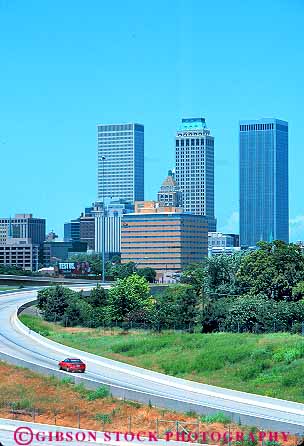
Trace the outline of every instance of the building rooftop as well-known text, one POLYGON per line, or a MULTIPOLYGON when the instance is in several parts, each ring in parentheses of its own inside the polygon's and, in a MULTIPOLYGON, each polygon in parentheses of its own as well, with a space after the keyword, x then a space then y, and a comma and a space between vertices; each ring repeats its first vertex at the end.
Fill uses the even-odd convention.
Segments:
POLYGON ((274 118, 260 118, 262 119, 250 120, 241 120, 240 119, 239 124, 253 124, 270 123, 275 123, 283 125, 288 126, 288 122, 274 118))
POLYGON ((205 118, 183 118, 180 130, 184 130, 201 129, 206 129, 207 127, 206 123, 205 118))
POLYGON ((168 175, 163 182, 161 188, 174 188, 178 185, 177 184, 174 178, 172 171, 170 171, 169 170, 168 175))

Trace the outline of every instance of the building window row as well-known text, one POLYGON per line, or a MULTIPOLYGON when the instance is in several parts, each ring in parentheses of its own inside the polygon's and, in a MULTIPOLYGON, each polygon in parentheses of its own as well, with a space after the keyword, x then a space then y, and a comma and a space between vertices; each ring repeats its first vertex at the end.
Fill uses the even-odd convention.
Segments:
POLYGON ((240 131, 244 131, 259 130, 271 130, 274 128, 274 124, 272 123, 270 124, 254 124, 244 125, 240 125, 240 131))

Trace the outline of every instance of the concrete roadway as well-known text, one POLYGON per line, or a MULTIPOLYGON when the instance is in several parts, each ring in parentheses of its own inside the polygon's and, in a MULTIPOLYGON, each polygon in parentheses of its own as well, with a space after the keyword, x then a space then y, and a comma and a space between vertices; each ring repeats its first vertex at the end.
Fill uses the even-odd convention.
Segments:
MULTIPOLYGON (((0 359, 1 353, 12 356, 12 363, 23 365, 25 360, 28 366, 41 372, 36 366, 43 366, 48 373, 53 371, 58 376, 67 376, 67 372, 58 372, 58 361, 68 357, 78 357, 87 363, 87 372, 83 375, 72 375, 78 382, 84 380, 85 384, 92 387, 104 384, 109 384, 113 395, 141 401, 162 407, 174 409, 181 412, 192 410, 199 414, 211 413, 220 411, 232 415, 235 422, 240 420, 242 424, 253 425, 271 430, 298 433, 302 435, 304 431, 304 408, 303 404, 236 391, 198 383, 169 376, 118 362, 64 346, 44 338, 30 331, 19 321, 16 315, 17 307, 36 298, 37 292, 33 290, 29 291, 19 291, 0 295, 0 359)), ((7 360, 8 356, 1 356, 7 360)))

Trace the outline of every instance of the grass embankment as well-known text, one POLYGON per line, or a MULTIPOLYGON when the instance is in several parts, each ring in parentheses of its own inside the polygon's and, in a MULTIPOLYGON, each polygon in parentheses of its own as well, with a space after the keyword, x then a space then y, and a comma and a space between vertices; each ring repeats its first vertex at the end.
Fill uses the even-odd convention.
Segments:
POLYGON ((304 389, 303 385, 304 367, 304 338, 286 333, 265 334, 263 335, 226 333, 198 334, 167 333, 155 334, 134 331, 126 335, 122 335, 122 331, 106 332, 102 330, 83 328, 65 328, 28 315, 22 315, 21 320, 32 329, 57 342, 92 353, 175 376, 218 386, 290 400, 304 403, 304 389))
MULTIPOLYGON (((31 414, 35 408, 36 415, 34 420, 39 423, 56 424, 60 426, 78 427, 78 415, 80 411, 80 427, 88 429, 126 432, 157 431, 157 420, 168 420, 168 422, 158 422, 159 438, 163 437, 166 431, 175 431, 175 424, 171 421, 178 421, 191 432, 196 430, 200 421, 199 430, 208 432, 210 436, 212 432, 225 432, 229 422, 231 433, 238 431, 248 432, 254 430, 247 427, 230 424, 230 420, 221 413, 199 419, 195 414, 184 414, 163 410, 129 401, 124 401, 112 398, 108 393, 107 389, 103 387, 94 391, 88 391, 81 386, 70 384, 68 376, 62 380, 51 377, 44 377, 25 369, 8 365, 0 361, 0 418, 15 418, 26 421, 33 421, 31 414)), ((286 445, 295 445, 295 438, 290 436, 286 445)))
POLYGON ((3 291, 9 291, 14 290, 19 288, 16 286, 0 286, 0 292, 3 291))

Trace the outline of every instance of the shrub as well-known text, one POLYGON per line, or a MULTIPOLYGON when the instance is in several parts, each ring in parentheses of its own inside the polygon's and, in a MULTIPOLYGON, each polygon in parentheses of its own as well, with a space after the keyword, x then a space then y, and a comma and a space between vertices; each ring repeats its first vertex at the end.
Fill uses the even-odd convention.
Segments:
POLYGON ((222 412, 218 412, 211 415, 206 415, 201 417, 201 421, 208 424, 215 423, 229 424, 231 422, 230 418, 223 413, 222 412))
POLYGON ((110 392, 108 388, 105 386, 101 386, 94 391, 89 391, 87 395, 87 400, 92 401, 98 399, 106 398, 106 397, 110 396, 110 392))
POLYGON ((103 423, 111 423, 112 421, 111 415, 109 414, 107 414, 97 413, 94 418, 95 418, 96 421, 101 421, 103 423))
POLYGON ((22 400, 10 402, 10 408, 13 410, 21 410, 30 409, 33 407, 33 403, 31 400, 27 399, 20 399, 22 400))
POLYGON ((61 379, 61 384, 65 385, 66 384, 73 384, 74 382, 74 380, 72 378, 68 377, 63 377, 65 378, 61 379))
POLYGON ((280 350, 273 355, 273 360, 279 362, 284 362, 288 364, 295 360, 296 359, 300 358, 302 356, 302 352, 297 348, 289 348, 291 349, 284 350, 280 350))

